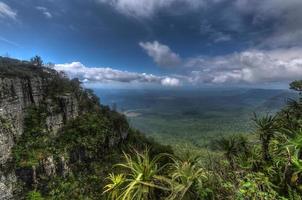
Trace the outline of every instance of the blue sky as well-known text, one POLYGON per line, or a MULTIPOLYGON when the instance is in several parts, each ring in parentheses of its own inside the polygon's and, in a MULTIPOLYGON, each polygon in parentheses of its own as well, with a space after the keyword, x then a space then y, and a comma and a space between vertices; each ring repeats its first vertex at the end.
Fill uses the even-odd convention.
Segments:
POLYGON ((72 77, 78 77, 86 83, 95 85, 120 86, 140 85, 144 87, 150 85, 157 87, 173 87, 188 86, 201 87, 210 85, 227 86, 284 87, 290 80, 302 78, 302 0, 162 0, 8 0, 0 0, 0 55, 6 55, 23 59, 28 59, 36 54, 41 55, 45 61, 55 63, 55 69, 64 71, 72 77))

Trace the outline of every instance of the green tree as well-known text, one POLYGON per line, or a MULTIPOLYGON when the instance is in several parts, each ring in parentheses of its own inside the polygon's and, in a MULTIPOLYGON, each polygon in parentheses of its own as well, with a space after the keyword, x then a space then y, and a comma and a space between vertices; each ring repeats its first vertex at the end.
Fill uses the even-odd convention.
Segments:
POLYGON ((43 66, 43 61, 41 57, 37 55, 32 58, 30 60, 31 63, 36 66, 41 67, 43 66))
POLYGON ((302 80, 296 80, 290 83, 290 89, 297 91, 300 93, 302 92, 302 80))

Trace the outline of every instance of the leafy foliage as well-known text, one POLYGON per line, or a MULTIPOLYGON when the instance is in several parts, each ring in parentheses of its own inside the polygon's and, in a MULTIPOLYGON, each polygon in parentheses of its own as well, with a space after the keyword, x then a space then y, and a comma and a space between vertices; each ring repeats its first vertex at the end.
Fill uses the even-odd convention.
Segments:
POLYGON ((44 199, 41 194, 40 192, 34 191, 29 191, 31 192, 27 192, 29 193, 27 194, 25 199, 28 200, 44 200, 44 199))
POLYGON ((135 150, 135 155, 136 156, 132 157, 128 154, 124 153, 125 163, 116 165, 124 169, 128 172, 127 175, 119 174, 118 175, 110 174, 109 179, 111 183, 105 186, 105 192, 111 192, 109 196, 113 199, 129 200, 132 199, 139 200, 156 199, 156 189, 163 190, 168 190, 164 184, 165 180, 159 175, 164 166, 160 167, 158 161, 161 157, 161 155, 157 155, 152 160, 149 155, 149 151, 145 150, 144 152, 140 153, 135 150))
POLYGON ((262 144, 262 148, 263 160, 266 161, 270 160, 269 149, 269 144, 275 133, 278 129, 277 129, 275 121, 275 117, 267 115, 261 118, 259 118, 255 115, 254 119, 256 126, 257 130, 256 132, 259 136, 259 140, 260 140, 262 144))
POLYGON ((300 80, 296 80, 291 83, 290 84, 290 89, 291 89, 301 92, 302 90, 302 81, 300 80))
MULTIPOLYGON (((148 199, 234 199, 242 200, 245 199, 251 200, 288 199, 301 199, 302 191, 302 139, 301 118, 302 110, 300 97, 299 101, 289 101, 288 105, 274 116, 268 115, 260 117, 255 115, 254 119, 255 125, 254 137, 247 138, 241 135, 232 135, 228 137, 222 137, 213 142, 216 151, 221 152, 220 155, 209 153, 207 159, 192 159, 192 156, 188 156, 181 159, 174 155, 167 155, 170 159, 167 165, 163 165, 164 169, 157 175, 161 177, 162 183, 165 187, 161 192, 160 198, 156 198, 147 190, 144 191, 149 194, 148 199)), ((130 173, 127 170, 118 175, 110 174, 112 184, 106 185, 112 189, 105 191, 115 195, 117 191, 113 183, 120 184, 117 180, 117 176, 123 182, 130 173)), ((132 199, 136 193, 124 193, 124 199, 132 199)), ((127 155, 125 160, 132 160, 133 158, 127 155)), ((291 85, 292 88, 298 91, 296 87, 292 87, 297 83, 291 85)), ((148 158, 148 155, 144 154, 142 158, 148 158)), ((137 165, 144 166, 142 163, 138 162, 137 165)), ((161 188, 156 188, 156 190, 161 190, 161 188)))
POLYGON ((39 165, 39 160, 43 159, 45 155, 46 156, 50 154, 49 149, 50 151, 49 142, 49 138, 46 134, 45 119, 46 121, 46 114, 43 110, 43 107, 33 107, 28 109, 28 113, 25 117, 24 122, 25 128, 24 133, 21 138, 18 139, 18 145, 15 145, 13 149, 13 153, 16 163, 17 167, 30 167, 39 165))
POLYGON ((41 67, 43 66, 43 61, 41 57, 37 55, 32 58, 30 60, 31 63, 36 66, 41 67))
MULTIPOLYGON (((197 157, 192 151, 175 155, 169 147, 160 145, 130 127, 125 117, 117 112, 99 104, 99 99, 89 90, 81 88, 79 80, 70 80, 63 75, 48 69, 49 74, 42 71, 46 68, 36 66, 31 63, 4 58, 0 59, 1 75, 15 76, 19 73, 26 72, 21 75, 27 77, 41 73, 48 81, 46 98, 58 103, 60 97, 70 93, 74 94, 80 106, 80 116, 72 120, 66 121, 64 126, 55 134, 51 135, 45 123, 50 114, 47 108, 47 102, 42 102, 39 106, 28 108, 24 123, 24 134, 16 138, 16 144, 12 151, 17 170, 30 170, 33 183, 25 183, 24 190, 25 199, 89 199, 140 200, 162 199, 169 200, 205 200, 210 199, 265 200, 274 199, 291 200, 302 199, 302 98, 289 101, 286 107, 274 115, 254 116, 255 128, 253 136, 246 137, 236 134, 215 139, 213 143, 215 148, 197 157), (49 157, 53 157, 53 161, 57 166, 53 175, 46 176, 44 163, 49 157), (64 174, 62 159, 68 164, 68 170, 64 174), (12 62, 17 68, 12 70, 8 67, 12 62)), ((295 81, 289 86, 296 91, 301 92, 301 81, 295 81)))

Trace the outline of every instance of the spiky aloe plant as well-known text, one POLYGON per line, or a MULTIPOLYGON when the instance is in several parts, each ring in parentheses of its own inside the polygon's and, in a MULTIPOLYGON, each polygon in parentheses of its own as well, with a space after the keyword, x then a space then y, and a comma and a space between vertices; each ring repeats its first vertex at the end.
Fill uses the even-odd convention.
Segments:
POLYGON ((297 136, 296 137, 291 139, 286 146, 289 155, 291 166, 292 164, 292 169, 293 171, 291 177, 291 184, 295 185, 300 191, 302 191, 302 187, 300 183, 302 178, 302 134, 302 130, 297 130, 299 131, 295 131, 293 135, 297 136))
POLYGON ((149 150, 146 150, 141 153, 137 151, 134 151, 134 156, 124 153, 125 163, 115 165, 125 170, 125 174, 119 176, 109 175, 109 179, 111 183, 105 186, 105 193, 109 193, 110 198, 116 200, 140 200, 155 199, 155 191, 158 190, 169 191, 169 188, 165 187, 164 183, 166 179, 159 174, 165 166, 159 166, 159 160, 164 155, 160 155, 153 157, 155 158, 150 158, 149 154, 149 150))
POLYGON ((116 199, 118 198, 123 186, 124 183, 125 185, 125 176, 122 174, 114 175, 116 174, 110 173, 108 178, 107 179, 111 182, 105 186, 104 189, 104 193, 108 193, 108 198, 112 199, 116 199))
POLYGON ((231 168, 234 169, 235 167, 235 158, 240 154, 247 156, 248 153, 249 155, 249 145, 247 139, 241 135, 232 135, 228 137, 222 137, 216 140, 215 143, 218 149, 224 152, 224 155, 230 164, 231 168))
POLYGON ((257 130, 256 129, 256 134, 258 134, 259 138, 260 142, 261 140, 262 152, 263 159, 264 161, 268 161, 272 158, 270 158, 269 149, 269 144, 271 140, 275 134, 278 130, 277 126, 276 128, 275 117, 268 115, 265 116, 260 118, 255 115, 253 120, 254 120, 257 130))
POLYGON ((205 170, 198 164, 198 156, 194 159, 191 158, 187 159, 181 159, 173 157, 170 158, 174 161, 171 167, 171 175, 170 173, 171 179, 170 183, 172 191, 170 195, 167 199, 172 200, 197 199, 198 199, 202 193, 203 183, 207 178, 205 170))

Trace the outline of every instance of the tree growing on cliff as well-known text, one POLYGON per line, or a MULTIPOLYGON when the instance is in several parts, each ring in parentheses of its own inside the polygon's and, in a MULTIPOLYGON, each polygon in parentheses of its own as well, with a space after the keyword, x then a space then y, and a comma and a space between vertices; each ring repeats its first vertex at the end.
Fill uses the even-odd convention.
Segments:
POLYGON ((30 59, 30 61, 31 63, 36 66, 41 67, 43 66, 43 61, 41 57, 37 55, 33 57, 30 59))
POLYGON ((290 83, 290 89, 292 89, 299 92, 300 94, 302 91, 302 80, 296 80, 290 83))

